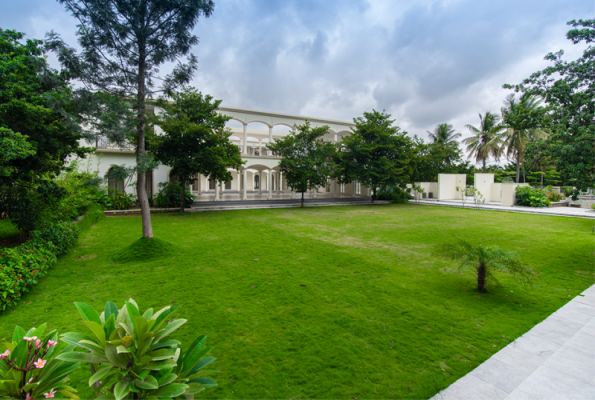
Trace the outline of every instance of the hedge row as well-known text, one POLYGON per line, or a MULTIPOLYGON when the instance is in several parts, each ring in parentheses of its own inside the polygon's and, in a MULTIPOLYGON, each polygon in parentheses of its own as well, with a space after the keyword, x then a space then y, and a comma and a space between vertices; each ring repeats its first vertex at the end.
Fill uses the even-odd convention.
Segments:
POLYGON ((64 222, 44 227, 31 233, 31 239, 19 246, 14 248, 0 250, 0 312, 15 304, 21 298, 22 294, 27 292, 30 286, 36 284, 41 277, 45 275, 50 267, 57 261, 57 257, 65 253, 74 245, 79 234, 80 230, 75 224, 64 222))

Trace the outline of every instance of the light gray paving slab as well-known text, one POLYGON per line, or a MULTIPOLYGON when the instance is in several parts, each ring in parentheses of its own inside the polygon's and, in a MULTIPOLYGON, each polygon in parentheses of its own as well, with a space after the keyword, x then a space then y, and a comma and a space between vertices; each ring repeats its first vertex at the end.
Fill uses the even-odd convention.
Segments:
POLYGON ((472 375, 507 393, 511 393, 521 382, 527 378, 529 374, 507 364, 494 358, 490 358, 485 362, 471 372, 472 375))
MULTIPOLYGON (((589 322, 593 319, 593 316, 580 312, 575 311, 569 308, 565 308, 563 307, 551 315, 559 318, 580 323, 581 324, 585 324, 589 322)), ((578 304, 585 305, 580 303, 575 303, 578 304)))
POLYGON ((562 345, 579 331, 586 324, 565 320, 554 316, 550 316, 544 321, 534 327, 531 331, 531 335, 535 336, 540 338, 557 344, 562 345))
POLYGON ((538 399, 554 399, 563 400, 567 399, 584 400, 593 400, 595 397, 595 386, 573 377, 549 366, 543 365, 519 385, 517 389, 538 399))
POLYGON ((534 372, 538 367, 542 365, 553 352, 548 352, 544 355, 524 350, 518 347, 512 346, 506 346, 506 347, 494 355, 492 358, 500 361, 508 365, 513 366, 517 369, 527 374, 534 372))
POLYGON ((507 393, 470 374, 468 374, 451 385, 444 391, 435 396, 435 399, 444 400, 474 399, 479 400, 503 400, 507 395, 507 393))
POLYGON ((504 392, 506 400, 547 400, 584 399, 595 400, 595 304, 595 284, 581 295, 576 297, 555 313, 497 353, 474 370, 437 395, 434 399, 455 400, 472 400, 482 398, 499 398, 504 392))

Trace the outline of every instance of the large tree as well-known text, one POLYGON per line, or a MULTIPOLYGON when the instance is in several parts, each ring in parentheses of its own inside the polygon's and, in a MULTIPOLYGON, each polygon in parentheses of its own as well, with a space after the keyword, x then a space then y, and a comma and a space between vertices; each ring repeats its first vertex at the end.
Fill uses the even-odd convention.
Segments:
POLYGON ((505 88, 511 88, 518 92, 539 96, 544 99, 552 133, 547 138, 547 148, 542 151, 548 151, 561 174, 565 178, 567 183, 584 190, 595 185, 595 47, 591 43, 595 43, 595 19, 568 21, 573 28, 567 32, 567 37, 574 44, 584 43, 588 45, 581 57, 573 61, 562 60, 563 51, 548 54, 545 58, 554 64, 535 73, 518 85, 504 85, 505 88))
POLYGON ((232 132, 224 126, 231 117, 216 113, 222 100, 213 101, 212 96, 208 95, 204 96, 193 88, 184 88, 181 92, 172 94, 173 103, 162 99, 156 104, 163 110, 154 117, 156 124, 163 130, 163 134, 156 134, 150 142, 150 150, 155 155, 155 160, 171 167, 181 183, 180 212, 184 213, 184 207, 186 182, 190 182, 197 173, 207 176, 212 180, 223 182, 231 181, 232 177, 227 168, 239 169, 242 164, 240 148, 228 139, 232 132))
POLYGON ((438 143, 445 145, 449 145, 455 143, 457 143, 457 139, 461 137, 461 133, 456 133, 452 125, 445 123, 436 125, 433 132, 427 131, 429 135, 433 142, 438 143))
POLYGON ((49 67, 46 60, 47 48, 42 40, 27 40, 23 43, 24 33, 0 29, 0 213, 6 213, 19 228, 24 237, 35 226, 41 211, 49 206, 63 194, 52 179, 65 169, 67 158, 74 155, 84 157, 89 150, 79 147, 79 141, 84 136, 79 124, 80 113, 84 105, 74 100, 67 74, 49 67))
MULTIPOLYGON (((113 95, 110 101, 121 104, 119 108, 129 123, 124 128, 135 125, 134 133, 125 128, 120 132, 116 129, 106 132, 112 135, 111 140, 122 141, 122 135, 129 133, 128 139, 136 145, 137 169, 136 190, 141 209, 144 238, 153 237, 149 206, 145 185, 145 157, 145 136, 148 130, 147 121, 147 99, 158 90, 170 95, 176 87, 189 81, 198 61, 191 54, 186 64, 178 63, 170 75, 158 77, 159 67, 168 62, 176 62, 180 57, 188 55, 192 46, 198 43, 198 38, 191 33, 201 15, 208 17, 213 12, 214 4, 212 0, 58 0, 79 22, 77 34, 82 51, 80 55, 73 49, 65 45, 53 32, 50 36, 59 52, 59 58, 65 68, 82 82, 88 92, 100 92, 113 95), (134 114, 124 113, 127 107, 132 108, 134 114), (157 88, 156 81, 162 84, 157 88)), ((113 114, 100 116, 113 119, 113 114)))
POLYGON ((336 162, 338 166, 336 177, 341 183, 349 183, 356 180, 364 186, 371 188, 373 192, 372 201, 375 201, 377 188, 397 185, 403 187, 409 182, 413 171, 412 164, 414 143, 398 126, 393 126, 394 120, 390 120, 390 114, 374 110, 370 112, 364 112, 363 117, 354 118, 355 126, 350 135, 344 136, 340 146, 340 150, 336 156, 336 162))
POLYGON ((499 123, 500 117, 488 111, 483 116, 479 113, 480 123, 479 128, 469 124, 465 125, 474 135, 462 141, 467 147, 466 149, 469 153, 468 158, 475 157, 477 163, 482 162, 482 172, 486 173, 486 161, 491 155, 497 162, 502 154, 503 133, 504 127, 499 123))
POLYGON ((527 144, 533 141, 546 138, 547 134, 542 128, 544 124, 545 109, 541 105, 542 101, 538 96, 525 94, 518 100, 513 93, 505 101, 505 107, 501 109, 503 117, 503 121, 506 127, 506 137, 503 144, 506 148, 506 154, 508 158, 514 157, 517 167, 516 183, 520 182, 520 168, 523 161, 527 144))
POLYGON ((308 120, 304 124, 294 126, 289 135, 285 137, 267 145, 270 150, 277 153, 282 159, 278 165, 288 185, 291 189, 301 193, 301 206, 304 207, 304 192, 326 185, 334 170, 332 159, 335 149, 334 144, 324 140, 323 137, 329 133, 329 127, 325 125, 320 127, 312 128, 308 120))

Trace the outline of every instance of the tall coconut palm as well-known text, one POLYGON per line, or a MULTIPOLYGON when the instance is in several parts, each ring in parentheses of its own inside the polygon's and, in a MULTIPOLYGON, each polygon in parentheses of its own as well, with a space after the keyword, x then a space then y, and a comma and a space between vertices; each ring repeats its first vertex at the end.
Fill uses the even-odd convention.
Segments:
POLYGON ((497 281, 494 275, 495 272, 505 273, 511 275, 519 281, 523 285, 531 283, 532 278, 535 273, 533 269, 522 262, 516 252, 504 250, 497 246, 489 245, 472 245, 462 239, 456 243, 443 245, 440 249, 443 256, 460 262, 459 272, 463 272, 469 270, 476 274, 477 284, 477 290, 481 292, 486 292, 485 287, 488 283, 497 281))
POLYGON ((486 161, 491 155, 498 162, 503 150, 501 146, 504 138, 503 130, 506 128, 500 124, 500 117, 488 111, 483 116, 479 113, 480 123, 479 128, 469 124, 465 125, 474 135, 463 140, 463 144, 468 145, 466 149, 469 153, 468 158, 475 157, 477 163, 482 162, 482 172, 486 173, 486 161))
POLYGON ((444 123, 442 124, 437 124, 433 132, 427 131, 430 137, 433 141, 444 145, 448 145, 456 142, 457 139, 461 137, 461 133, 456 133, 452 125, 444 123))
POLYGON ((505 143, 507 159, 512 157, 516 160, 517 168, 517 173, 516 182, 520 182, 520 168, 527 143, 533 140, 547 138, 547 133, 539 128, 539 122, 538 118, 534 118, 541 106, 542 101, 539 97, 526 95, 517 100, 515 95, 511 94, 506 99, 504 103, 505 107, 501 109, 505 121, 505 125, 507 129, 505 143))

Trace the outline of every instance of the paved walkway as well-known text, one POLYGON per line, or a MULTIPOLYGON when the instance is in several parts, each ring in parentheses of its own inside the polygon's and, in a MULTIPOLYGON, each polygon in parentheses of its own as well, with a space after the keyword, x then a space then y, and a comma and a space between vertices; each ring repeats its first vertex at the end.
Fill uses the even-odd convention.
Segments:
MULTIPOLYGON (((565 207, 552 207, 542 208, 518 206, 508 207, 500 206, 500 203, 492 202, 487 202, 479 208, 483 210, 501 211, 523 213, 558 216, 575 217, 595 219, 595 210, 583 208, 565 207)), ((410 200, 409 203, 419 204, 441 206, 457 207, 462 208, 463 204, 461 200, 435 200, 425 199, 418 202, 414 200, 410 200)), ((464 208, 476 208, 472 201, 466 201, 464 208)))
MULTIPOLYGON (((249 199, 245 200, 206 201, 196 202, 192 204, 191 208, 186 210, 190 212, 215 211, 228 210, 253 209, 272 208, 293 208, 301 206, 301 199, 282 198, 284 199, 258 200, 249 199)), ((335 206, 352 205, 389 204, 385 201, 375 201, 373 204, 370 197, 346 197, 342 198, 305 198, 305 207, 335 206)))
POLYGON ((595 284, 575 298, 538 325, 493 356, 474 370, 435 396, 431 400, 477 400, 481 399, 532 400, 538 399, 551 400, 591 400, 595 399, 595 284))

